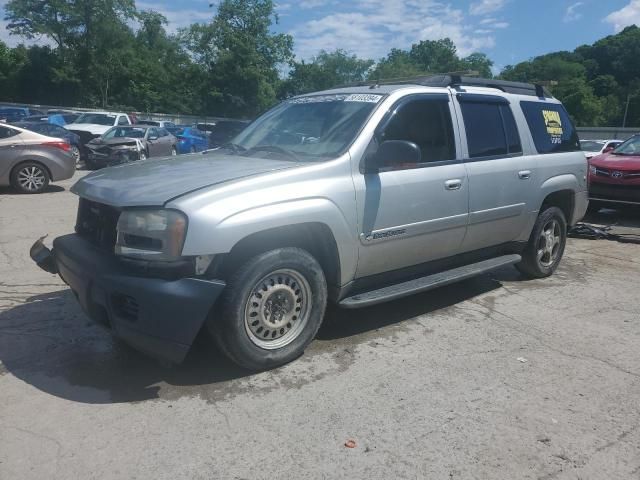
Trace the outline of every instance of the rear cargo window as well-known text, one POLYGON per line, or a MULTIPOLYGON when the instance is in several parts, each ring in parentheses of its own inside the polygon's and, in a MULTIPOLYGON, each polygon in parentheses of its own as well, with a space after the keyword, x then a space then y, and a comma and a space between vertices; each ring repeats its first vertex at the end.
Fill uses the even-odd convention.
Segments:
POLYGON ((522 101, 520 104, 526 119, 534 141, 538 153, 542 154, 568 152, 581 150, 579 140, 574 126, 569 116, 564 108, 561 104, 555 104, 540 102, 522 101))

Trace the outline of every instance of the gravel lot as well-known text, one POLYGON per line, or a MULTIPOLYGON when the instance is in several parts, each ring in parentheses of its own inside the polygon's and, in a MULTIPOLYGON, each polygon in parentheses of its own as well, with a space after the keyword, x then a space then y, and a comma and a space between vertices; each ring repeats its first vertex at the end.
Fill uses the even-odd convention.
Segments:
MULTIPOLYGON (((20 196, 0 188, 0 479, 303 479, 307 478, 394 479, 626 479, 640 478, 640 246, 603 241, 570 240, 564 261, 555 277, 540 281, 522 281, 513 267, 402 301, 360 311, 331 311, 319 338, 301 359, 283 368, 254 375, 233 367, 203 338, 181 367, 167 368, 113 340, 108 333, 89 323, 66 286, 56 277, 39 270, 28 258, 28 247, 43 233, 52 237, 72 231, 77 203, 67 181, 38 196, 20 196), (355 448, 344 447, 348 439, 355 440, 355 448)), ((634 231, 640 220, 608 213, 594 220, 618 223, 634 231)))

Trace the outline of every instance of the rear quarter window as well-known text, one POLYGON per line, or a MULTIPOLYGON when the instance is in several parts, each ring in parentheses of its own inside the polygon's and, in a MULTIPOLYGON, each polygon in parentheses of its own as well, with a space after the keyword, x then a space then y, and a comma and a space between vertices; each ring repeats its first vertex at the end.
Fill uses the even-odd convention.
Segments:
POLYGON ((522 101, 520 104, 533 138, 536 149, 540 154, 558 153, 576 151, 582 150, 581 148, 576 130, 568 114, 562 105, 542 102, 522 101))

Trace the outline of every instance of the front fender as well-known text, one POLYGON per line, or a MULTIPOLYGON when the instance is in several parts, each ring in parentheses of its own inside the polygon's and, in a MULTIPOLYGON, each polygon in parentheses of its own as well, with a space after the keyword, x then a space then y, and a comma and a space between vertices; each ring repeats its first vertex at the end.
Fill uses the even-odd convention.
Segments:
POLYGON ((189 234, 183 250, 183 255, 201 255, 217 253, 228 253, 241 240, 252 234, 275 228, 307 223, 323 223, 331 230, 336 242, 340 259, 341 283, 346 283, 353 277, 357 263, 357 244, 354 233, 342 212, 336 204, 325 198, 308 198, 271 204, 247 209, 228 216, 215 225, 205 225, 201 223, 189 227, 189 234), (213 246, 216 251, 211 251, 213 246))

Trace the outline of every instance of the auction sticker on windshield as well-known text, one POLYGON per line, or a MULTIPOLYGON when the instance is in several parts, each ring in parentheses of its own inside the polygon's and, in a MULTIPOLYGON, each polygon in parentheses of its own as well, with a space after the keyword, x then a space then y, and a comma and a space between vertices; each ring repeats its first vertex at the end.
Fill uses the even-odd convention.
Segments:
POLYGON ((288 100, 289 103, 294 104, 322 103, 329 102, 340 102, 338 101, 351 102, 378 103, 383 97, 383 95, 371 94, 334 94, 332 95, 319 95, 294 98, 288 100))

